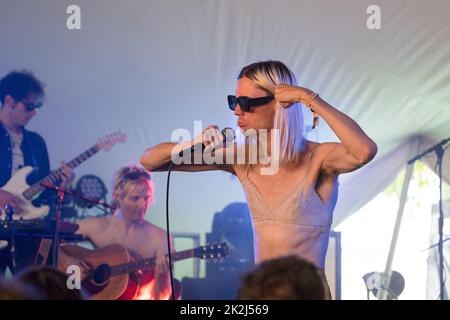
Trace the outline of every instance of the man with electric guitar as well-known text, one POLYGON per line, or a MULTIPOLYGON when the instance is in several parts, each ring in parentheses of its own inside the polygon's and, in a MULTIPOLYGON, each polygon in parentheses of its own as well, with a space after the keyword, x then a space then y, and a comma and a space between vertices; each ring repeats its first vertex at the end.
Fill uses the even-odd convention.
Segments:
MULTIPOLYGON (((27 182, 33 184, 50 173, 49 157, 44 139, 37 133, 24 129, 29 121, 36 115, 37 111, 42 105, 44 94, 43 84, 31 73, 26 71, 12 71, 0 80, 0 98, 1 102, 0 117, 0 186, 3 187, 18 170, 25 166, 31 166, 34 170, 28 177, 27 182)), ((21 239, 15 240, 15 260, 12 260, 10 246, 0 249, 0 277, 8 266, 14 274, 32 264, 35 253, 40 239, 21 239)), ((19 215, 23 212, 24 201, 16 195, 1 188, 0 193, 0 205, 1 219, 6 219, 4 209, 7 205, 19 215)), ((64 186, 71 182, 74 177, 73 170, 63 162, 60 170, 59 183, 64 186)), ((49 202, 50 192, 41 194, 39 203, 49 202)), ((3 240, 1 248, 5 244, 3 240)))
MULTIPOLYGON (((96 144, 67 163, 63 162, 61 168, 50 172, 49 157, 44 139, 39 134, 25 129, 29 121, 34 117, 41 106, 44 95, 43 85, 32 73, 25 71, 13 71, 0 80, 0 98, 2 105, 0 112, 0 223, 3 232, 9 225, 30 226, 36 221, 36 225, 51 225, 52 219, 52 208, 55 202, 55 192, 50 189, 45 190, 44 185, 57 185, 64 189, 74 178, 73 169, 94 155, 101 150, 108 151, 117 143, 124 143, 128 137, 119 131, 108 135, 98 140, 96 144)), ((36 252, 50 243, 37 238, 14 237, 14 245, 7 241, 0 239, 0 276, 4 274, 8 266, 14 275, 33 263, 38 256, 36 252)))

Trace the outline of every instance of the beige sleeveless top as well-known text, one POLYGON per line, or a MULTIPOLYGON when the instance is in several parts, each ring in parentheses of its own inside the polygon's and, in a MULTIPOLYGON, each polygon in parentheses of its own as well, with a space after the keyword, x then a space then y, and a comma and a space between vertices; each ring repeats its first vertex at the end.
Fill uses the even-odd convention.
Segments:
POLYGON ((252 217, 255 259, 256 263, 281 256, 293 254, 310 261, 320 268, 324 269, 326 255, 332 221, 332 214, 336 203, 337 195, 330 197, 330 203, 325 204, 315 191, 315 186, 310 185, 305 176, 287 191, 281 201, 271 204, 267 202, 249 177, 248 170, 237 175, 244 189, 252 217))

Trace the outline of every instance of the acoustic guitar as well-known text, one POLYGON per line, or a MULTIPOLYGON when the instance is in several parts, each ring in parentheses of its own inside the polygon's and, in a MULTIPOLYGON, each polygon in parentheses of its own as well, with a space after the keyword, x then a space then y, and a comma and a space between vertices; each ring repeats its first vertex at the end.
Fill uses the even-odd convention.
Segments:
MULTIPOLYGON (((82 278, 81 285, 83 292, 88 299, 93 300, 132 300, 143 294, 147 294, 142 290, 149 287, 154 278, 155 257, 143 259, 137 254, 119 244, 115 244, 93 250, 87 249, 74 245, 65 245, 60 248, 66 254, 83 261, 92 267, 82 278)), ((228 255, 228 247, 226 243, 212 244, 178 252, 172 253, 172 261, 178 261, 194 257, 196 258, 209 260, 213 259, 218 260, 224 258, 228 255)), ((58 269, 66 274, 66 270, 62 270, 62 266, 58 262, 58 269)))

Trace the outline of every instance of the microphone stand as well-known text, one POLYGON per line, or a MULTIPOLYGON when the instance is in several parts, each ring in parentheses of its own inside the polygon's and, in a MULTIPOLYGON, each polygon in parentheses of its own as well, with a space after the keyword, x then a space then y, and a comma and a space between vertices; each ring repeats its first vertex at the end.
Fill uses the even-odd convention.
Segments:
POLYGON ((15 211, 13 207, 9 205, 6 205, 5 208, 6 220, 7 224, 6 225, 8 229, 10 228, 10 243, 11 265, 11 273, 15 276, 16 268, 15 245, 15 225, 13 216, 15 211))
POLYGON ((64 201, 65 191, 60 189, 59 187, 56 187, 57 193, 56 201, 57 209, 56 221, 54 237, 53 254, 53 266, 56 270, 57 266, 57 262, 59 257, 60 237, 59 238, 61 214, 63 199, 64 201))
POLYGON ((56 221, 54 235, 53 239, 54 239, 53 251, 52 255, 53 259, 53 267, 56 268, 58 259, 60 243, 60 226, 62 205, 65 194, 68 194, 82 199, 85 201, 90 203, 94 205, 102 205, 105 209, 108 208, 113 212, 116 208, 107 204, 106 202, 96 200, 86 197, 80 193, 59 187, 42 181, 41 185, 46 188, 54 190, 57 192, 56 203, 57 208, 56 221))
POLYGON ((443 234, 444 216, 442 202, 442 166, 445 149, 442 147, 450 141, 450 137, 443 140, 437 144, 431 147, 422 153, 408 161, 407 164, 410 165, 424 156, 435 151, 437 158, 440 194, 439 199, 439 220, 438 224, 439 240, 438 244, 439 266, 439 273, 440 295, 440 300, 444 300, 444 283, 444 266, 443 243, 443 234))

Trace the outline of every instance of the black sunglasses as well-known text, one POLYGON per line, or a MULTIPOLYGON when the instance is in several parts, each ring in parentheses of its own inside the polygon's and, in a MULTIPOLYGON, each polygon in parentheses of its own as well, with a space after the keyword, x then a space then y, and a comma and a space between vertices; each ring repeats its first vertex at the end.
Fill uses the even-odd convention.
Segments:
POLYGON ((251 98, 244 96, 237 97, 233 95, 228 95, 228 104, 230 109, 234 111, 236 108, 237 104, 239 104, 241 110, 245 112, 250 112, 252 107, 260 106, 266 104, 274 99, 274 95, 271 95, 263 97, 255 98, 251 98))
POLYGON ((43 103, 42 102, 34 103, 29 103, 22 100, 19 101, 23 104, 24 104, 26 110, 29 112, 35 109, 37 110, 41 108, 43 105, 43 103))
POLYGON ((151 180, 151 176, 149 173, 145 172, 135 171, 133 171, 128 173, 123 176, 122 181, 137 180, 142 177, 151 180))

